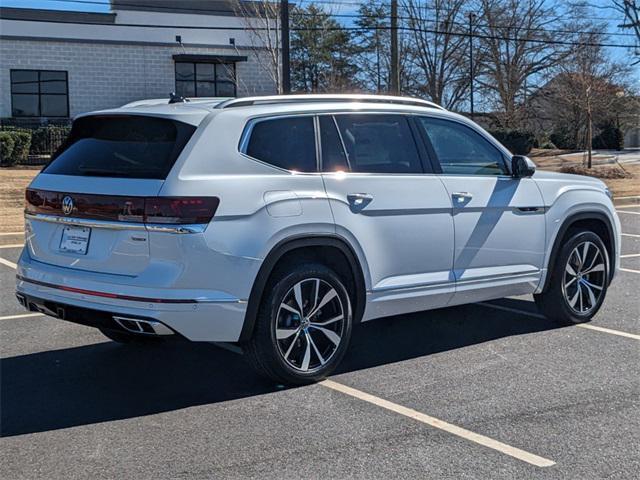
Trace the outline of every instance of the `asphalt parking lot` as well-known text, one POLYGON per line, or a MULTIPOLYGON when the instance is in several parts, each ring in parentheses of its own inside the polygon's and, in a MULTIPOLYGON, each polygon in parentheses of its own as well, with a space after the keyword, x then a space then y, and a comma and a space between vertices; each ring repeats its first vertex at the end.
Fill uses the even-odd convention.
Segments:
POLYGON ((540 317, 530 297, 520 297, 369 322, 356 328, 350 349, 339 371, 328 382, 303 388, 285 389, 257 377, 239 355, 205 344, 170 344, 142 347, 121 346, 104 338, 98 331, 23 311, 14 298, 14 265, 20 253, 20 236, 0 235, 0 411, 0 476, 6 479, 41 478, 451 478, 565 479, 638 478, 640 463, 640 207, 620 207, 623 230, 622 267, 598 316, 588 326, 560 327, 540 317))

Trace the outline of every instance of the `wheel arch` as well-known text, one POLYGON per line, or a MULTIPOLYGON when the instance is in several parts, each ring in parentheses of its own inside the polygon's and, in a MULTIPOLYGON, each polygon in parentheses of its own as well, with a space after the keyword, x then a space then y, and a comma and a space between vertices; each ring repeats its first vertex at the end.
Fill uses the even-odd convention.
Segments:
POLYGON ((610 266, 609 270, 609 283, 613 278, 615 271, 611 266, 615 264, 616 247, 614 227, 610 219, 605 213, 598 211, 587 211, 572 214, 565 219, 559 229, 555 237, 547 265, 547 272, 545 276, 544 283, 540 291, 545 291, 549 283, 551 270, 556 261, 564 239, 569 231, 573 228, 581 226, 587 226, 592 227, 591 230, 600 235, 608 253, 610 266))
POLYGON ((324 234, 320 235, 308 235, 292 237, 282 240, 272 248, 263 261, 252 287, 249 298, 239 342, 243 342, 251 339, 257 317, 258 312, 265 290, 272 275, 280 263, 287 255, 299 250, 301 255, 305 251, 330 248, 341 253, 346 260, 351 274, 354 287, 354 323, 359 322, 363 315, 366 301, 366 288, 362 266, 353 248, 342 238, 336 235, 324 234))

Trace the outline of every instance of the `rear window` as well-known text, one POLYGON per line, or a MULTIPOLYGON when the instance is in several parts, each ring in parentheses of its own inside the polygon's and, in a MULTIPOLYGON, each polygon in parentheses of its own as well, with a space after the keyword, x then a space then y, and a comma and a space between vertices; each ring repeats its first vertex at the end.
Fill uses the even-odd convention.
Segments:
POLYGON ((149 179, 165 179, 180 153, 196 129, 194 126, 169 119, 145 116, 91 116, 78 119, 74 123, 69 137, 44 170, 48 174, 115 177, 149 179))

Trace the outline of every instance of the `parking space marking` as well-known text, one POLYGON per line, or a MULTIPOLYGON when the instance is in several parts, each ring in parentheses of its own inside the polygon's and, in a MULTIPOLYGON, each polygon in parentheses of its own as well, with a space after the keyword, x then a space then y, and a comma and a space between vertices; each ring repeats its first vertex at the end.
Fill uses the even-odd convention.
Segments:
MULTIPOLYGON (((640 335, 630 333, 626 332, 583 323, 574 325, 578 327, 624 337, 636 340, 640 340, 640 335)), ((547 319, 544 315, 537 313, 517 309, 483 302, 476 303, 489 308, 516 313, 542 319, 547 319)))
POLYGON ((617 205, 615 206, 616 210, 619 209, 637 208, 640 208, 640 204, 634 204, 630 205, 617 205))
POLYGON ((19 243, 21 244, 16 244, 0 245, 0 249, 19 248, 20 248, 24 247, 24 243, 19 243))
POLYGON ((627 258, 640 257, 640 253, 636 254, 632 254, 620 255, 620 258, 627 258))
POLYGON ((631 211, 627 211, 617 210, 618 213, 629 214, 636 215, 640 215, 640 212, 631 211))
POLYGON ((623 268, 621 266, 620 270, 623 271, 630 273, 633 273, 640 274, 640 271, 638 270, 623 268))
POLYGON ((506 444, 485 436, 465 429, 414 410, 367 393, 344 385, 331 380, 324 380, 318 384, 325 387, 369 403, 420 422, 478 444, 492 449, 538 467, 549 467, 555 465, 554 461, 545 458, 506 444))
POLYGON ((44 315, 40 313, 27 313, 25 314, 19 314, 15 315, 3 316, 0 317, 0 321, 4 320, 8 320, 24 318, 40 316, 44 315))
POLYGON ((640 238, 640 235, 638 234, 621 233, 622 236, 634 237, 635 238, 640 238))
POLYGON ((18 232, 4 232, 0 233, 0 236, 7 236, 24 235, 24 232, 22 231, 18 232))
POLYGON ((0 264, 2 264, 11 268, 16 269, 17 269, 17 264, 14 263, 1 257, 0 258, 0 264))

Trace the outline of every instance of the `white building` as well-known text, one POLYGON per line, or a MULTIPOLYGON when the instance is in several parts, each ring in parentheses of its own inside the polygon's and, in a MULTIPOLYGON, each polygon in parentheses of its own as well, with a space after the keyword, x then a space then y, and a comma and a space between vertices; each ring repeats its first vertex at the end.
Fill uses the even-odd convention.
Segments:
POLYGON ((184 0, 173 2, 158 0, 111 0, 111 13, 92 13, 14 8, 0 8, 0 118, 36 122, 68 118, 87 111, 113 107, 144 98, 163 98, 174 92, 186 96, 240 96, 277 93, 266 62, 258 58, 265 55, 252 47, 256 38, 245 29, 247 20, 238 15, 229 0, 184 0))

